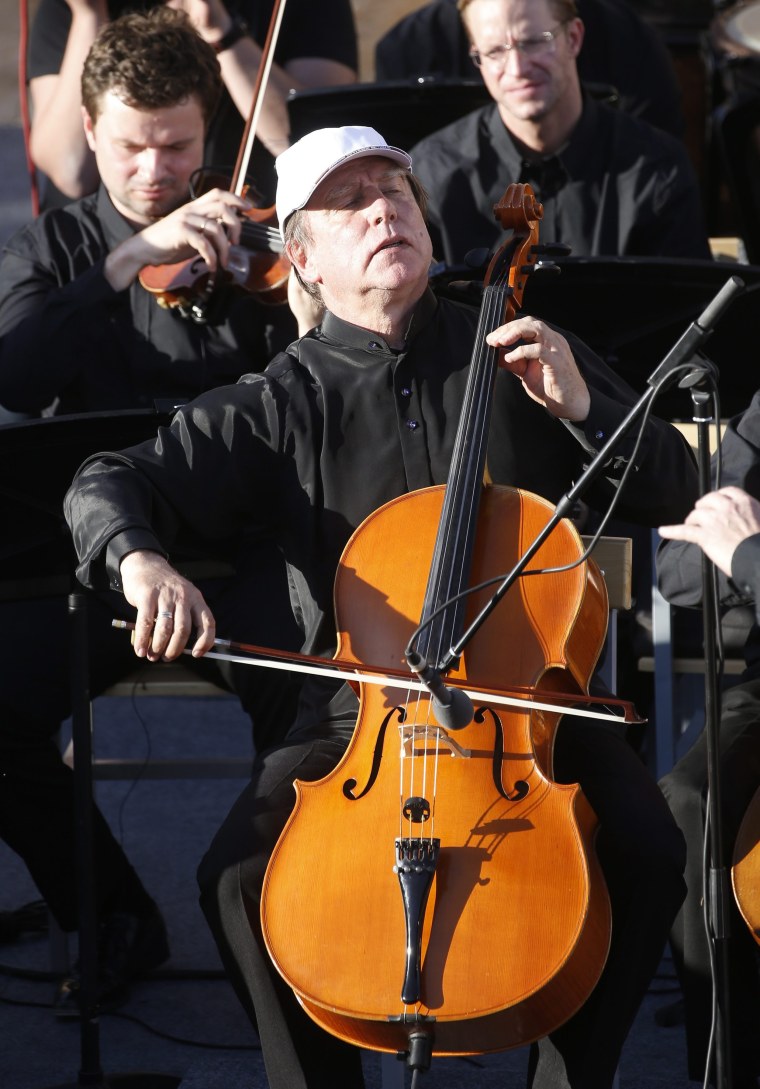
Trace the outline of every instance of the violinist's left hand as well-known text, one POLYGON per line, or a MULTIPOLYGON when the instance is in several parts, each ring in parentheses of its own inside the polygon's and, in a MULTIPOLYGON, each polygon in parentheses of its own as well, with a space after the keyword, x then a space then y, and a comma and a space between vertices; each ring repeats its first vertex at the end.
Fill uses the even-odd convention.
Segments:
POLYGON ((500 364, 518 376, 529 396, 546 407, 549 412, 558 418, 580 423, 587 418, 590 407, 590 395, 585 381, 579 371, 570 347, 563 336, 540 320, 525 316, 512 321, 492 331, 486 338, 488 345, 505 349, 500 358, 500 364))
POLYGON ((242 225, 241 214, 251 207, 248 201, 230 191, 213 189, 146 226, 122 242, 111 251, 105 261, 104 275, 116 292, 127 288, 146 265, 156 266, 186 260, 198 254, 212 272, 220 265, 226 267, 231 245, 239 241, 242 225))

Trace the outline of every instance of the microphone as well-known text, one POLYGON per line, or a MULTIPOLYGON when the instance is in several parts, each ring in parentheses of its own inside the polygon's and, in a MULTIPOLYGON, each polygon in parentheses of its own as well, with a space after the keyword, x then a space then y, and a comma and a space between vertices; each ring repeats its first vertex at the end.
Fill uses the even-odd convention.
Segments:
MULTIPOLYGON (((713 331, 714 326, 731 303, 745 288, 745 283, 739 276, 731 276, 697 319, 693 321, 647 381, 649 386, 654 387, 672 371, 689 361, 699 350, 713 331)), ((710 362, 700 358, 694 365, 697 374, 688 374, 679 384, 682 389, 698 383, 707 373, 717 373, 716 368, 710 362)))
POLYGON ((431 694, 433 712, 438 723, 446 729, 459 730, 468 725, 474 719, 474 709, 471 699, 464 690, 446 686, 439 672, 432 667, 418 652, 411 652, 406 655, 410 668, 414 671, 431 694))

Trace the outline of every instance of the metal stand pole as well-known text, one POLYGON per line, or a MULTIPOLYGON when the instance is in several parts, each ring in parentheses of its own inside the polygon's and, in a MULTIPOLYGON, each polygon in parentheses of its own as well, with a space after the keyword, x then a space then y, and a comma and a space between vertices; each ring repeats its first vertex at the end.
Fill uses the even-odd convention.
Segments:
MULTIPOLYGON (((730 1030, 730 991, 728 965, 730 902, 732 895, 729 872, 725 865, 722 826, 721 771, 720 766, 720 714, 721 702, 718 681, 718 659, 716 639, 717 598, 713 563, 702 553, 703 615, 705 669, 705 721, 708 789, 706 818, 709 835, 709 852, 706 862, 706 887, 705 892, 708 939, 712 947, 713 988, 716 1010, 715 1089, 732 1089, 730 1030)), ((714 422, 710 407, 712 399, 710 392, 695 388, 691 390, 698 441, 697 453, 701 496, 712 489, 709 442, 710 425, 714 422)))
POLYGON ((48 1089, 82 1089, 89 1086, 98 1089, 176 1089, 182 1079, 174 1075, 140 1072, 105 1076, 101 1065, 97 994, 98 921, 93 862, 92 716, 89 683, 89 668, 86 594, 82 591, 74 591, 68 596, 71 642, 71 693, 74 770, 77 881, 79 924, 80 998, 80 1066, 77 1081, 55 1086, 48 1089))

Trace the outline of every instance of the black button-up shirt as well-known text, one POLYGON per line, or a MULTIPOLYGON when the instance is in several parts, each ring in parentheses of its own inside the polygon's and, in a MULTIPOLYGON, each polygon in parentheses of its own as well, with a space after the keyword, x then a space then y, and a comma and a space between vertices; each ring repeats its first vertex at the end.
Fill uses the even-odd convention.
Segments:
POLYGON ((493 103, 421 140, 412 150, 414 170, 430 196, 429 219, 435 257, 449 265, 461 264, 469 250, 482 247, 491 248, 504 234, 492 211, 511 182, 530 182, 545 208, 540 227, 540 241, 568 244, 574 256, 656 256, 710 258, 697 181, 682 142, 629 115, 586 96, 582 115, 567 145, 555 156, 531 162, 514 142, 493 103))

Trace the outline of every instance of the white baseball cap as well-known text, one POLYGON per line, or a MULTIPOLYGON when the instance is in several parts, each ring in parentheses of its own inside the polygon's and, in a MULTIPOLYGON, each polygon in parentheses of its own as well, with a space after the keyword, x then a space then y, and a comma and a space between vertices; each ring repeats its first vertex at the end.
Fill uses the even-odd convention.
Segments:
POLYGON ((411 157, 401 149, 389 145, 375 129, 361 125, 319 129, 307 134, 278 156, 275 162, 278 179, 276 197, 276 210, 281 233, 284 229, 287 218, 295 211, 305 206, 315 189, 329 174, 349 160, 372 156, 385 157, 397 162, 410 172, 412 165, 411 157))

